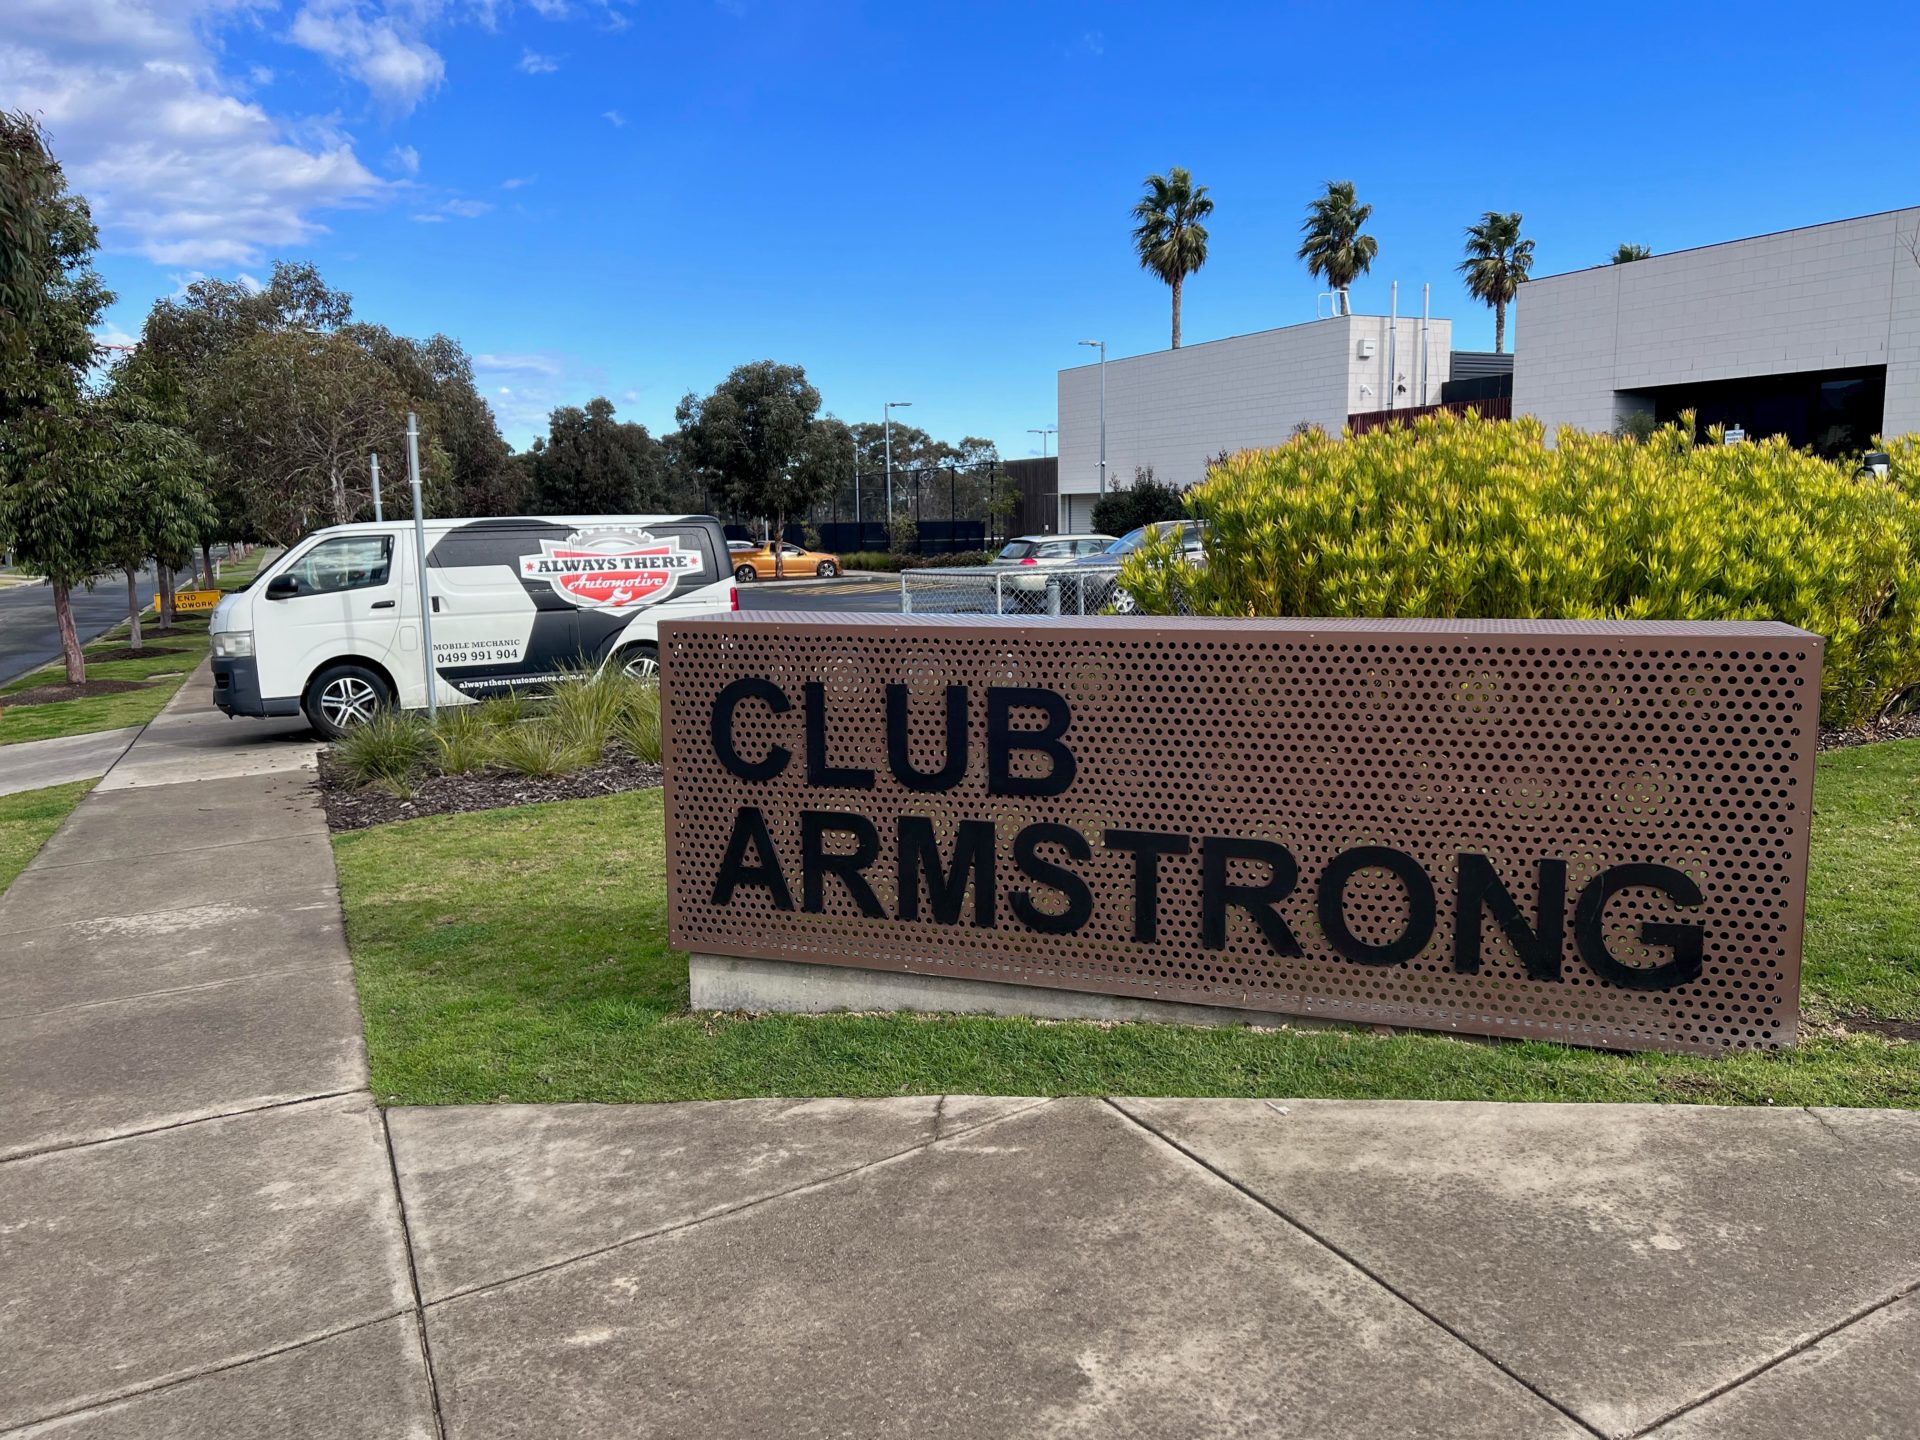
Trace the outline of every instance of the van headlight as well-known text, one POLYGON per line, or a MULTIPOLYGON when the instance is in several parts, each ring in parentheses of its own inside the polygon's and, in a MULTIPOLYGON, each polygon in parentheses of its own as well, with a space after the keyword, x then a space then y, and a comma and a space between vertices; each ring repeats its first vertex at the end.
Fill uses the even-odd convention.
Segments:
POLYGON ((254 637, 251 631, 229 631, 216 633, 212 637, 212 653, 217 658, 240 658, 251 657, 254 653, 254 637))

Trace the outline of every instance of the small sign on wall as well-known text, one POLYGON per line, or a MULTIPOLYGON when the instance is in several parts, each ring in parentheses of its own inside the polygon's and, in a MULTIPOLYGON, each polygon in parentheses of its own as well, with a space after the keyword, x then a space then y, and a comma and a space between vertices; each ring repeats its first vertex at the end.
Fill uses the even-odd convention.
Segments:
POLYGON ((1716 1053, 1777 1047, 1794 1039, 1822 640, 1778 624, 1016 618, 744 615, 662 625, 671 940, 689 952, 894 971, 1579 1044, 1716 1053))

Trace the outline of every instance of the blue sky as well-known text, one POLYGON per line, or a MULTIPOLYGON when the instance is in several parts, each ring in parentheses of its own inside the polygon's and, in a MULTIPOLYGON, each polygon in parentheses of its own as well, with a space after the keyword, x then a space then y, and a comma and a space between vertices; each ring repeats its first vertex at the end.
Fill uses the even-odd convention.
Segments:
POLYGON ((948 439, 983 433, 1011 457, 1038 452, 1027 427, 1053 423, 1056 368, 1079 362, 1078 338, 1104 336, 1116 356, 1167 344, 1168 294, 1131 256, 1127 212, 1146 173, 1185 164, 1216 198, 1210 261, 1186 288, 1187 342, 1312 319, 1316 288, 1293 258, 1301 209, 1321 180, 1352 177, 1373 207, 1380 257, 1355 306, 1383 312, 1393 278, 1408 312, 1427 281, 1461 348, 1491 347, 1491 314, 1466 300, 1454 272, 1461 229, 1486 208, 1524 211, 1542 274, 1598 263, 1626 239, 1666 250, 1920 203, 1920 91, 1906 74, 1920 34, 1913 4, 1688 6, 1156 6, 1115 4, 799 5, 750 0, 644 6, 601 0, 0 0, 0 105, 35 109, 103 222, 115 339, 135 333, 149 304, 200 274, 264 276, 275 256, 312 259, 367 317, 409 334, 452 333, 473 353, 509 440, 524 446, 551 406, 609 394, 625 417, 669 429, 675 401, 749 358, 800 362, 842 418, 876 420, 886 399, 915 401, 906 417, 948 439))

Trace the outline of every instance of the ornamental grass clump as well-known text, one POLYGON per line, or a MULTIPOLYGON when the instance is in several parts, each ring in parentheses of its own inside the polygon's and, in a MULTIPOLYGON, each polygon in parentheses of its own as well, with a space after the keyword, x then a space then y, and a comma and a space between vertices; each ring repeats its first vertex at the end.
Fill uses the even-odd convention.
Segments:
POLYGON ((613 726, 613 737, 634 759, 647 764, 660 764, 662 757, 660 698, 658 683, 635 682, 630 686, 613 726))
POLYGON ((436 757, 435 735, 422 715, 385 708, 366 721, 346 731, 334 744, 332 755, 358 785, 381 788, 403 799, 411 795, 417 773, 436 757))
POLYGON ((1171 537, 1145 546, 1122 572, 1122 583, 1146 612, 1244 616, 1779 620, 1827 638, 1823 720, 1858 724, 1913 703, 1920 692, 1920 441, 1894 442, 1892 473, 1883 479, 1794 450, 1778 439, 1733 445, 1695 444, 1689 427, 1667 426, 1645 441, 1562 430, 1550 449, 1537 422, 1436 415, 1340 441, 1310 432, 1274 449, 1241 452, 1218 463, 1189 495, 1189 511, 1208 525, 1205 566, 1185 566, 1171 537))
POLYGON ((432 727, 437 767, 442 774, 469 774, 486 770, 493 764, 493 742, 499 731, 499 725, 490 721, 482 706, 462 705, 448 707, 440 712, 432 727))

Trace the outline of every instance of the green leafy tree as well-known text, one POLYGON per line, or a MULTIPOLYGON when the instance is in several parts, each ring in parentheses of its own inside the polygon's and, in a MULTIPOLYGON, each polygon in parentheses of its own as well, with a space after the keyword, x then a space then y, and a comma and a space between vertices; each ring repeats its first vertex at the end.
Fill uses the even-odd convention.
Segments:
MULTIPOLYGON (((819 391, 807 381, 803 368, 765 360, 738 366, 708 397, 685 396, 676 411, 684 443, 691 448, 695 462, 711 472, 732 502, 752 515, 771 518, 778 538, 789 514, 801 513, 817 496, 827 468, 820 456, 809 454, 809 441, 820 403, 819 391)), ((776 549, 776 576, 784 572, 776 549)))
POLYGON ((162 629, 172 623, 171 579, 174 569, 191 564, 195 548, 217 519, 201 478, 206 464, 196 444, 178 429, 155 420, 139 403, 124 395, 112 395, 101 405, 120 460, 112 492, 117 509, 112 526, 114 561, 124 571, 129 607, 129 649, 142 648, 141 605, 136 576, 149 558, 156 562, 162 629))
POLYGON ((120 552, 119 520, 124 511, 124 435, 101 413, 96 401, 81 400, 37 407, 10 420, 2 440, 7 473, 0 491, 0 533, 21 562, 46 576, 51 586, 67 682, 77 685, 85 682, 85 660, 71 609, 71 591, 116 563, 120 552))
POLYGON ((1185 496, 1177 486, 1156 479, 1152 466, 1138 468, 1131 486, 1110 491, 1095 504, 1092 511, 1092 525, 1097 532, 1121 537, 1139 527, 1183 518, 1186 513, 1185 496))
MULTIPOLYGON (((317 525, 343 524, 372 511, 368 455, 405 456, 409 397, 394 373, 345 333, 286 330, 255 334, 226 356, 208 386, 207 405, 217 417, 217 449, 229 474, 247 477, 247 509, 253 529, 277 543, 289 544, 317 525)), ((420 447, 423 483, 444 505, 445 457, 425 430, 420 447)), ((386 472, 404 478, 404 464, 386 472)))
POLYGON ((1507 306, 1515 300, 1519 286, 1528 280, 1534 256, 1534 242, 1521 236, 1522 215, 1518 212, 1488 212, 1466 231, 1465 258, 1458 268, 1472 297, 1494 308, 1496 353, 1504 349, 1507 306))
POLYGON ((98 236, 84 198, 67 190, 63 172, 28 122, 9 116, 0 125, 0 147, 7 154, 4 207, 5 283, 16 307, 0 325, 7 332, 0 358, 0 541, 23 563, 49 577, 69 683, 83 683, 86 671, 70 605, 71 589, 110 565, 117 468, 116 446, 84 392, 84 379, 99 353, 92 333, 113 298, 92 267, 98 236))
POLYGON ((1174 166, 1167 175, 1152 174, 1143 182, 1144 193, 1131 212, 1137 223, 1132 236, 1140 263, 1170 287, 1172 312, 1171 349, 1181 347, 1181 305, 1184 280, 1202 267, 1207 257, 1208 231, 1202 223, 1215 209, 1205 186, 1195 186, 1188 170, 1174 166))
POLYGON ((47 151, 36 122, 28 114, 0 111, 0 366, 24 358, 28 327, 39 319, 43 303, 44 280, 51 256, 48 207, 58 193, 58 171, 47 151))
POLYGON ((622 514, 655 509, 663 503, 665 486, 659 447, 642 424, 618 421, 611 401, 598 396, 583 407, 562 407, 551 412, 548 435, 531 460, 533 505, 540 513, 560 515, 622 514))
POLYGON ((1306 262, 1310 274, 1323 279, 1340 298, 1344 313, 1352 313, 1347 291, 1355 279, 1369 272, 1378 250, 1375 238, 1360 232, 1372 213, 1372 206, 1358 203, 1353 181, 1327 181, 1322 195, 1310 201, 1302 227, 1303 239, 1296 256, 1306 262))
POLYGON ((1636 244, 1624 243, 1619 245, 1611 258, 1610 263, 1616 265, 1630 263, 1650 258, 1652 253, 1648 246, 1636 244))

